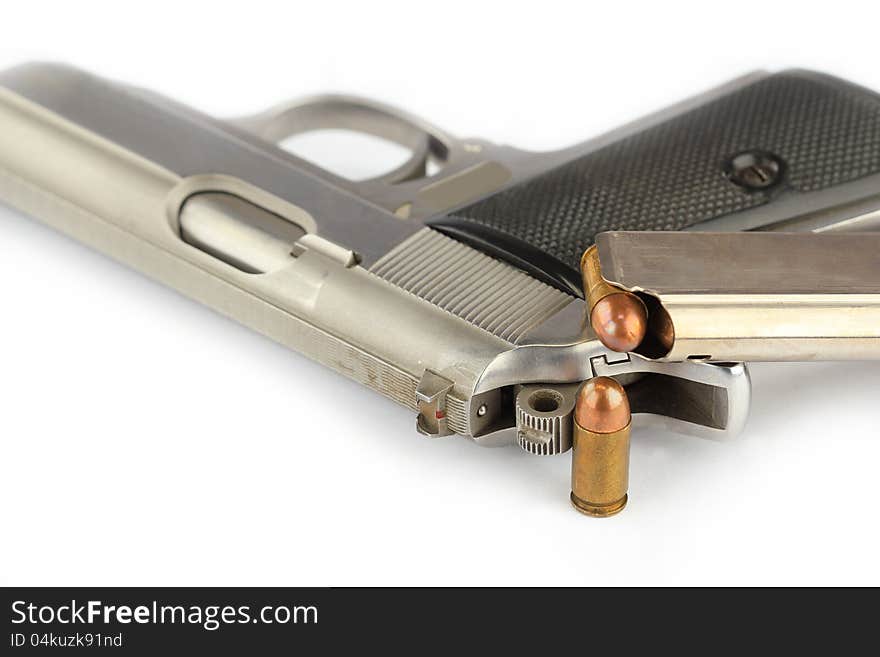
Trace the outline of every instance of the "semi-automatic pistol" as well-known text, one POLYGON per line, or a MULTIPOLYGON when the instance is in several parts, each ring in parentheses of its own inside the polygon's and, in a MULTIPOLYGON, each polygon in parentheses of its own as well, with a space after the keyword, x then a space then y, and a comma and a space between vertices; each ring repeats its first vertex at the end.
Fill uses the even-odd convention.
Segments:
POLYGON ((603 136, 558 152, 531 153, 477 139, 459 139, 418 118, 368 99, 326 95, 283 104, 256 115, 232 120, 216 119, 155 94, 59 65, 29 64, 0 73, 0 196, 6 203, 413 410, 416 431, 429 438, 457 434, 484 446, 515 445, 540 458, 572 451, 572 503, 593 517, 613 515, 626 505, 631 425, 725 440, 741 431, 749 411, 750 387, 745 361, 870 359, 880 355, 880 233, 870 233, 880 225, 880 95, 841 80, 808 71, 751 74, 603 136), (334 128, 358 131, 399 143, 411 154, 403 164, 378 178, 354 182, 282 149, 279 142, 302 132, 334 128))

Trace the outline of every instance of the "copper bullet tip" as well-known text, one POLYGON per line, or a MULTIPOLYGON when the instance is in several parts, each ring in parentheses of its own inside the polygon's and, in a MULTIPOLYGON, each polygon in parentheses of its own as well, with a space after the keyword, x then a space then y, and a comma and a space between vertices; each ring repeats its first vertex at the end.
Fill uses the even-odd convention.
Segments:
POLYGON ((584 429, 597 433, 612 433, 623 429, 630 423, 631 413, 627 396, 622 386, 614 379, 607 377, 596 377, 586 382, 579 391, 576 401, 574 414, 577 424, 584 429))
POLYGON ((593 308, 590 317, 590 321, 594 331, 601 342, 608 348, 621 353, 631 352, 637 348, 644 338, 647 330, 647 311, 643 302, 634 294, 627 292, 617 292, 604 297, 597 302, 593 308))

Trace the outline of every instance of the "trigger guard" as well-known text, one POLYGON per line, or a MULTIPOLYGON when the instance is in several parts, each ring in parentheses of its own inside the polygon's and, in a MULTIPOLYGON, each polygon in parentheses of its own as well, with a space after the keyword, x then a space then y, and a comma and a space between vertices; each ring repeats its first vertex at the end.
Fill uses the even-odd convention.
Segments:
POLYGON ((372 184, 379 183, 390 185, 425 177, 429 160, 446 161, 455 141, 443 132, 421 120, 393 107, 367 99, 344 95, 322 95, 286 102, 259 114, 233 120, 236 125, 265 140, 277 143, 297 134, 324 129, 345 129, 385 139, 408 149, 412 154, 403 164, 379 176, 359 182, 372 184))

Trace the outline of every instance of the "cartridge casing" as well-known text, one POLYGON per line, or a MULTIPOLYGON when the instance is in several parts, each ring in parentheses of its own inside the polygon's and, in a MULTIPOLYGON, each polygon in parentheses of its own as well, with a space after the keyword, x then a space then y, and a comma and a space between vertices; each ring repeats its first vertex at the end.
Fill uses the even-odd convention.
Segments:
POLYGON ((607 377, 597 377, 587 382, 579 393, 574 416, 572 463, 572 484, 571 501, 578 510, 588 515, 600 517, 614 515, 623 509, 627 501, 631 419, 631 414, 626 393, 618 382, 607 377))

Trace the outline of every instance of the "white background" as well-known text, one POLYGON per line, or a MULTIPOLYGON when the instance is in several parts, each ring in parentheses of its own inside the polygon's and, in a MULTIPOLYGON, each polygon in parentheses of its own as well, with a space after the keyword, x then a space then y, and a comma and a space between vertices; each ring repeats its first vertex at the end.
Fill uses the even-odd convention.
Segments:
MULTIPOLYGON (((596 522, 569 508, 569 457, 538 459, 514 449, 484 449, 457 438, 429 441, 415 434, 413 414, 10 210, 1 209, 0 230, 0 584, 180 585, 537 584, 880 584, 878 549, 880 363, 763 365, 752 368, 755 406, 744 436, 726 445, 651 431, 634 435, 629 508, 615 519, 596 522)), ((253 112, 286 98, 330 90, 376 97, 424 116, 453 132, 539 150, 570 145, 751 70, 797 66, 821 69, 880 90, 880 57, 876 46, 879 12, 869 3, 716 3, 559 3, 260 3, 233 3, 18 3, 4 10, 0 68, 31 60, 58 60, 153 89, 220 117, 253 112)))

